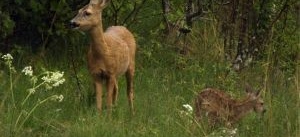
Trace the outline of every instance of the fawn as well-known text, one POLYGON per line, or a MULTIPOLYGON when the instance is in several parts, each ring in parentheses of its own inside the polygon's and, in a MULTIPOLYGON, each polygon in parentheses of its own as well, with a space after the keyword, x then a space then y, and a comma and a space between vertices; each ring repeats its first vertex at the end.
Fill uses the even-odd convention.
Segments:
POLYGON ((253 110, 258 113, 263 113, 267 110, 264 107, 264 103, 261 97, 260 96, 260 91, 254 92, 252 88, 250 86, 246 85, 246 89, 247 95, 244 99, 240 100, 232 99, 230 95, 229 95, 224 92, 217 89, 208 88, 203 90, 197 96, 195 100, 195 111, 196 119, 200 121, 204 114, 205 115, 207 116, 209 124, 213 126, 218 123, 224 123, 226 127, 227 126, 231 126, 247 114, 253 110))
POLYGON ((127 94, 130 110, 133 114, 133 101, 134 97, 133 84, 133 80, 135 68, 135 59, 136 45, 135 40, 133 34, 129 30, 122 26, 110 26, 104 33, 102 22, 102 10, 106 7, 110 0, 91 0, 87 5, 80 9, 77 15, 71 20, 70 24, 72 28, 81 30, 82 31, 87 31, 91 38, 91 42, 88 51, 87 57, 88 65, 88 69, 93 79, 95 87, 96 93, 96 99, 97 107, 99 114, 101 114, 102 108, 102 85, 106 83, 107 97, 107 104, 108 112, 111 113, 112 109, 112 105, 116 103, 117 98, 118 94, 118 85, 117 78, 125 73, 126 73, 127 89, 127 94))

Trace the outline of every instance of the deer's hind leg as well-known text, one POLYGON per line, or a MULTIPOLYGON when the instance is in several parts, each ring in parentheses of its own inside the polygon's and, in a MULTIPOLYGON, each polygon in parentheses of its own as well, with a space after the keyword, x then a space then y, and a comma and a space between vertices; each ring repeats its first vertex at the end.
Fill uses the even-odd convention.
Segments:
POLYGON ((116 80, 115 85, 113 91, 113 105, 116 105, 117 104, 118 92, 118 83, 116 80))
POLYGON ((133 90, 134 82, 133 84, 134 76, 134 67, 130 67, 127 71, 126 73, 127 89, 127 96, 130 109, 131 113, 134 114, 134 108, 133 104, 134 96, 134 88, 133 90))

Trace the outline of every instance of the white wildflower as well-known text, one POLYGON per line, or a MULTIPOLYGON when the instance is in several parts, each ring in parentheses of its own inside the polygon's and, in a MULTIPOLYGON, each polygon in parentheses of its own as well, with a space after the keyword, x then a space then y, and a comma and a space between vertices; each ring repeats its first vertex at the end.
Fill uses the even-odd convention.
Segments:
POLYGON ((54 111, 58 112, 62 111, 62 109, 58 108, 60 109, 57 109, 54 111))
POLYGON ((194 112, 193 111, 193 108, 188 104, 184 104, 183 107, 190 113, 194 112))
POLYGON ((36 90, 33 88, 32 88, 28 89, 28 90, 30 94, 34 94, 36 90))
POLYGON ((13 59, 12 55, 8 53, 8 54, 2 56, 3 59, 7 61, 9 60, 13 60, 13 59))
POLYGON ((51 99, 51 100, 61 102, 63 101, 64 97, 63 95, 53 95, 51 99))
POLYGON ((230 136, 231 135, 235 135, 237 132, 237 128, 234 129, 230 130, 229 131, 230 136))
POLYGON ((21 71, 27 76, 32 76, 33 75, 33 71, 31 66, 27 66, 21 71))
POLYGON ((41 78, 44 82, 48 83, 52 82, 51 81, 49 76, 44 76, 41 78))
POLYGON ((56 87, 64 83, 65 81, 64 77, 63 79, 61 79, 53 84, 54 87, 56 87))
POLYGON ((8 53, 9 54, 4 55, 1 57, 5 62, 5 63, 9 68, 12 73, 15 72, 16 72, 16 71, 12 64, 13 60, 13 59, 12 55, 8 53))
POLYGON ((64 98, 64 96, 63 95, 59 95, 58 98, 58 102, 62 102, 64 98))
POLYGON ((45 82, 48 87, 48 89, 50 89, 53 87, 51 86, 56 87, 64 83, 65 81, 64 77, 63 79, 64 72, 58 72, 60 71, 56 72, 48 73, 45 77, 44 75, 41 79, 45 82))

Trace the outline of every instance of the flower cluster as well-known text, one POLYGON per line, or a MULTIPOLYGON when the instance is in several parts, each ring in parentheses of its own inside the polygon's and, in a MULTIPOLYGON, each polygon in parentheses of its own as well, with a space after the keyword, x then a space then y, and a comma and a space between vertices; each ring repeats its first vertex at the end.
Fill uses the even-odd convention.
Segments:
POLYGON ((36 92, 35 88, 31 88, 29 90, 28 88, 28 92, 31 94, 34 94, 36 92))
POLYGON ((208 137, 234 137, 238 136, 238 129, 236 128, 232 129, 224 128, 221 128, 217 129, 208 135, 208 137))
MULTIPOLYGON (((1 63, 3 59, 5 64, 9 69, 9 73, 10 87, 13 110, 17 109, 20 112, 17 117, 15 121, 11 121, 14 126, 10 126, 12 127, 12 131, 17 131, 18 132, 29 119, 28 119, 33 113, 36 109, 38 107, 42 105, 46 102, 53 100, 53 101, 62 102, 65 96, 57 94, 53 95, 47 95, 47 97, 46 98, 43 94, 42 98, 37 97, 35 98, 31 98, 31 96, 36 95, 35 93, 39 91, 40 88, 45 86, 48 89, 59 86, 65 82, 65 80, 63 77, 64 72, 52 72, 48 71, 44 72, 37 76, 33 75, 33 71, 31 66, 26 66, 22 71, 25 75, 30 77, 31 87, 25 91, 28 91, 27 96, 23 99, 19 98, 17 98, 22 100, 15 102, 14 91, 14 86, 18 86, 18 82, 14 83, 13 78, 12 72, 17 72, 13 66, 13 58, 12 54, 0 55, 1 63), (31 100, 29 104, 28 101, 28 100, 31 100), (19 103, 20 101, 20 104, 16 104, 19 103)), ((62 109, 57 109, 57 112, 61 110, 62 109)), ((16 81, 19 79, 14 79, 16 81)), ((1 72, 0 70, 0 74, 1 76, 1 72)))
POLYGON ((15 68, 12 66, 13 56, 12 55, 8 53, 9 54, 4 55, 1 57, 5 62, 5 64, 9 67, 10 71, 11 72, 15 72, 15 68))
POLYGON ((185 109, 179 111, 179 116, 185 120, 188 124, 192 124, 193 122, 193 110, 192 106, 189 105, 189 104, 185 104, 181 106, 185 109))
POLYGON ((191 116, 193 114, 193 110, 192 106, 188 105, 190 104, 185 104, 183 105, 182 105, 184 109, 185 110, 181 110, 180 112, 182 115, 191 116))
POLYGON ((13 60, 13 59, 12 55, 8 53, 8 54, 2 56, 2 59, 6 60, 4 61, 9 61, 13 60))
POLYGON ((22 71, 25 75, 29 76, 33 76, 33 71, 31 66, 26 66, 22 71))
POLYGON ((61 102, 63 101, 64 97, 63 95, 54 95, 52 99, 56 101, 61 102))
POLYGON ((188 104, 185 104, 181 106, 185 109, 183 110, 181 110, 179 111, 181 115, 190 116, 193 114, 193 107, 192 106, 188 104))
POLYGON ((183 106, 186 110, 188 113, 192 113, 193 112, 193 108, 188 104, 184 104, 183 106))
POLYGON ((55 72, 47 72, 47 75, 42 77, 41 79, 46 83, 48 89, 51 89, 52 87, 56 87, 64 83, 65 81, 64 77, 63 79, 64 72, 60 72, 59 71, 55 72))

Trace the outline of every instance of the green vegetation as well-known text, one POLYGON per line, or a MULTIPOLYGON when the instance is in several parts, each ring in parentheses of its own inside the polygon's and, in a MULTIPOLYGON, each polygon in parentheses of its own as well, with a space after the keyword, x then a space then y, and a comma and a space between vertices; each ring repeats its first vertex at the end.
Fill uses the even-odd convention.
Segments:
MULTIPOLYGON (((187 25, 181 25, 192 30, 186 37, 175 32, 166 33, 166 27, 161 15, 161 1, 149 0, 136 2, 136 5, 127 0, 122 4, 121 0, 114 1, 115 8, 121 7, 117 13, 111 5, 106 9, 104 17, 105 24, 119 24, 126 25, 135 35, 138 45, 135 80, 135 103, 136 114, 131 117, 126 97, 126 83, 123 77, 119 81, 119 96, 118 103, 113 110, 112 118, 108 120, 105 109, 101 117, 97 114, 93 86, 90 76, 87 70, 85 57, 88 41, 87 35, 67 29, 64 24, 75 14, 71 13, 88 2, 77 2, 77 0, 46 1, 41 3, 37 0, 32 0, 24 6, 17 6, 26 2, 18 0, 9 1, 5 0, 0 2, 0 98, 0 135, 5 137, 14 136, 63 136, 88 137, 92 136, 123 137, 151 137, 155 136, 164 137, 183 137, 200 136, 217 137, 221 136, 252 137, 300 137, 300 96, 299 81, 300 69, 299 15, 299 2, 293 1, 280 1, 274 0, 267 3, 264 11, 259 2, 252 4, 256 8, 246 10, 263 11, 267 15, 260 16, 264 25, 256 28, 249 23, 249 29, 258 31, 259 39, 261 45, 259 53, 254 53, 252 62, 237 70, 233 67, 236 61, 234 56, 238 54, 238 42, 241 31, 237 29, 232 38, 228 36, 232 33, 223 33, 220 26, 226 21, 225 16, 226 12, 222 12, 226 7, 222 8, 216 3, 209 3, 212 1, 203 1, 204 10, 209 10, 221 9, 216 12, 210 12, 202 16, 203 20, 195 20, 191 28, 187 25), (206 123, 196 122, 192 114, 182 105, 189 104, 193 107, 193 101, 196 94, 204 88, 211 87, 221 89, 238 98, 244 95, 244 83, 248 83, 257 89, 262 88, 267 111, 263 118, 253 113, 247 116, 235 125, 234 129, 227 129, 223 127, 208 129, 206 123), (278 20, 273 22, 266 18, 270 15, 278 20), (224 40, 234 41, 233 46, 227 45, 224 40), (126 19, 128 14, 133 9, 137 10, 126 19), (289 7, 280 12, 286 3, 289 7), (261 31, 264 27, 268 28, 269 32, 261 31), (13 59, 6 54, 11 53, 13 59), (27 23, 27 27, 21 25, 27 23), (184 54, 181 50, 187 50, 184 54), (53 17, 55 21, 51 23, 53 17), (226 58, 229 53, 229 59, 226 58), (35 10, 27 10, 31 8, 35 10)), ((185 8, 179 8, 167 14, 171 23, 179 20, 182 24, 185 8)), ((184 7, 185 2, 171 2, 171 6, 184 7)), ((257 34, 250 31, 245 32, 251 36, 257 34)))

